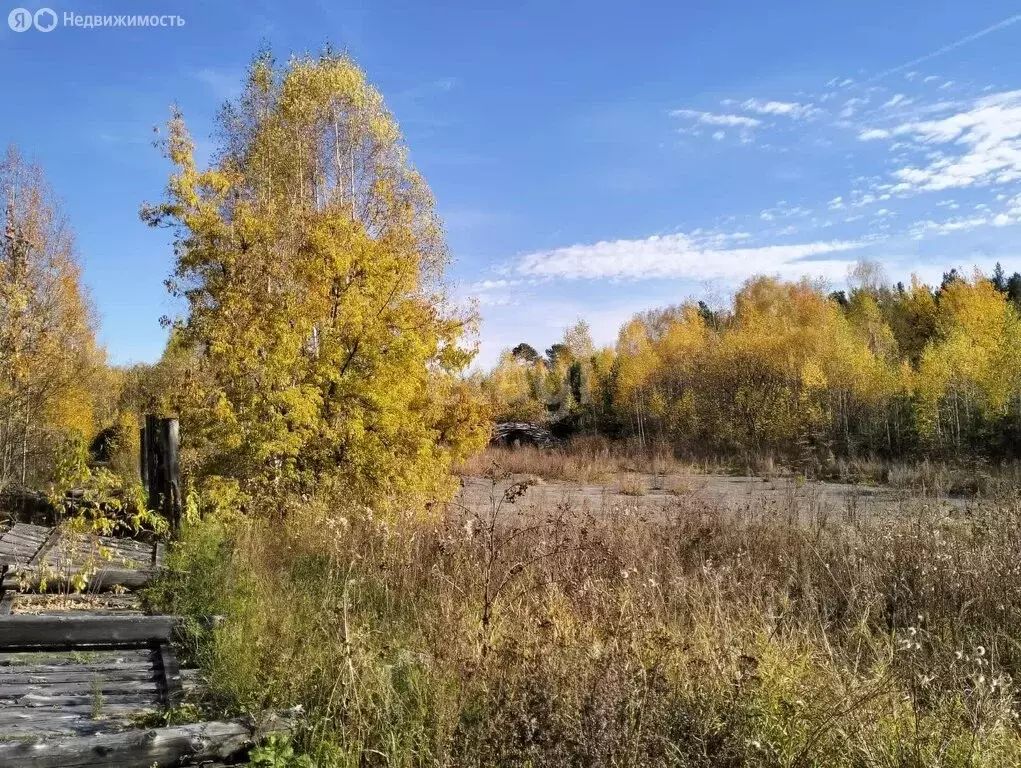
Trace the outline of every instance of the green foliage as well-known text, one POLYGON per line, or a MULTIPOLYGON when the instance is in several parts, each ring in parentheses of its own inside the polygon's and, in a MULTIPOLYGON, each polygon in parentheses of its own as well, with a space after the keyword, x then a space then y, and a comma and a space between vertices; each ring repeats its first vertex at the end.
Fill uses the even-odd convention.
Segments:
POLYGON ((72 433, 56 450, 56 467, 48 495, 50 503, 72 526, 81 532, 88 531, 102 535, 123 534, 136 535, 146 532, 162 539, 169 534, 169 523, 161 514, 148 509, 145 491, 139 483, 131 482, 103 467, 90 466, 87 444, 80 434, 72 433))
POLYGON ((251 765, 261 768, 315 768, 315 764, 309 756, 296 754, 289 738, 272 735, 261 745, 250 752, 249 759, 251 765))

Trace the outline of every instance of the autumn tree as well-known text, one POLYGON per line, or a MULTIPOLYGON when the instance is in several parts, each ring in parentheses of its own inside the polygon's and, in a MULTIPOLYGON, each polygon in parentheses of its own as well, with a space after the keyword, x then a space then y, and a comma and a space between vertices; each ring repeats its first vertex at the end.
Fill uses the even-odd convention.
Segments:
POLYGON ((349 57, 328 52, 316 58, 300 57, 278 67, 268 54, 258 56, 250 67, 242 96, 222 112, 219 157, 210 168, 199 168, 182 115, 172 115, 165 149, 174 166, 165 203, 142 208, 146 222, 175 228, 177 261, 170 289, 187 300, 187 314, 175 323, 177 342, 195 351, 192 389, 179 405, 186 429, 201 446, 200 475, 231 478, 250 499, 343 486, 346 498, 380 508, 401 501, 411 504, 450 491, 449 466, 486 439, 485 415, 458 375, 474 355, 462 342, 476 317, 449 302, 442 278, 448 255, 428 187, 411 165, 398 126, 379 94, 349 57))
POLYGON ((977 271, 970 281, 959 277, 945 282, 940 296, 936 336, 923 351, 918 371, 919 411, 924 434, 933 445, 952 450, 987 447, 998 422, 1006 420, 1016 425, 1021 423, 1021 318, 1015 308, 990 280, 977 271))
POLYGON ((73 233, 39 168, 23 159, 12 146, 0 164, 0 186, 6 206, 3 233, 0 239, 0 488, 14 480, 46 479, 54 449, 71 434, 87 439, 94 427, 93 399, 97 378, 103 370, 103 356, 95 341, 95 316, 83 289, 73 233))

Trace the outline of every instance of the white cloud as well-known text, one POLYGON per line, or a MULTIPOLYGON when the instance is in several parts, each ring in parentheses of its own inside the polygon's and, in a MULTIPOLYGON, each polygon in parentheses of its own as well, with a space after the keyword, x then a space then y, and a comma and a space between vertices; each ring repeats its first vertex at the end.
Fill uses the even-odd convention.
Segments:
POLYGON ((520 297, 520 286, 525 282, 518 279, 483 279, 470 284, 461 289, 458 293, 465 301, 473 299, 482 307, 498 307, 513 306, 517 304, 520 297))
POLYGON ((1021 180, 1021 91, 1011 91, 983 97, 972 102, 970 107, 942 119, 904 123, 894 129, 893 134, 908 137, 915 146, 930 148, 937 144, 942 152, 930 156, 928 164, 918 167, 910 165, 895 170, 892 175, 897 182, 892 191, 904 193, 1008 183, 1021 180))
POLYGON ((739 115, 714 113, 687 109, 678 109, 670 112, 671 116, 678 117, 691 118, 702 124, 710 125, 751 128, 761 125, 761 121, 757 119, 739 115))
POLYGON ((713 139, 718 141, 724 139, 726 135, 724 131, 720 130, 713 133, 712 136, 713 139))
POLYGON ((888 130, 872 128, 863 130, 860 132, 858 138, 863 141, 877 140, 881 140, 889 138, 891 134, 888 130))
POLYGON ((888 108, 896 106, 901 103, 905 101, 906 97, 904 94, 899 93, 896 94, 883 104, 883 108, 888 108))
POLYGON ((487 291, 500 290, 520 285, 521 281, 517 280, 499 279, 484 279, 468 285, 465 289, 468 294, 487 291))
POLYGON ((636 240, 620 240, 576 245, 528 254, 520 258, 515 268, 518 274, 532 277, 570 279, 720 279, 737 282, 754 273, 778 273, 791 278, 806 274, 838 277, 844 274, 851 261, 845 259, 805 260, 824 255, 841 253, 863 247, 866 241, 828 241, 740 248, 715 248, 690 234, 679 233, 636 240))
POLYGON ((821 111, 815 107, 796 102, 764 101, 756 99, 748 99, 741 105, 745 110, 764 115, 771 115, 786 116, 796 120, 809 119, 821 111))

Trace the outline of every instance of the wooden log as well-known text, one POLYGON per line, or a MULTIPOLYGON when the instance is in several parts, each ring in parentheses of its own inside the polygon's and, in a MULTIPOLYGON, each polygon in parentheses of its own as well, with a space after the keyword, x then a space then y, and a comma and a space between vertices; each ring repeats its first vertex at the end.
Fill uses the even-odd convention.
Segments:
POLYGON ((29 695, 65 695, 84 696, 98 692, 105 696, 124 694, 145 694, 157 699, 161 694, 160 688, 154 679, 133 680, 108 680, 104 675, 93 675, 91 680, 71 681, 65 680, 8 685, 0 682, 0 700, 16 700, 29 695))
POLYGON ((259 731, 247 720, 234 720, 227 722, 208 722, 146 730, 135 730, 122 733, 56 739, 33 742, 13 742, 0 744, 0 768, 83 768, 91 766, 104 766, 108 768, 135 768, 176 766, 188 761, 195 762, 230 761, 243 757, 259 736, 259 731))
MULTIPOLYGON (((94 592, 114 589, 120 587, 131 590, 139 589, 147 585, 152 581, 155 571, 149 568, 141 568, 101 567, 88 579, 87 586, 88 590, 94 592)), ((72 577, 79 570, 73 567, 65 568, 65 573, 47 573, 39 569, 22 566, 4 577, 3 587, 8 588, 16 588, 25 583, 29 589, 40 590, 44 581, 48 591, 64 591, 73 586, 72 577)))
POLYGON ((21 709, 10 712, 0 711, 0 730, 5 740, 35 740, 43 738, 66 737, 78 735, 86 735, 122 729, 131 725, 130 716, 97 720, 79 715, 44 713, 21 709))
POLYGON ((102 719, 92 719, 90 714, 62 713, 58 711, 26 708, 0 709, 0 732, 5 740, 29 738, 34 739, 58 736, 84 735, 100 732, 109 732, 131 726, 132 713, 116 715, 110 714, 102 719))
POLYGON ((178 706, 183 698, 183 688, 179 665, 175 655, 168 643, 161 643, 154 654, 160 672, 163 703, 170 707, 178 706))
POLYGON ((2 696, 0 703, 3 707, 18 706, 56 708, 63 709, 77 707, 91 707, 93 712, 100 711, 103 706, 132 706, 140 709, 158 707, 161 703, 159 693, 154 691, 133 692, 106 696, 96 696, 94 692, 79 694, 56 692, 43 692, 33 691, 17 697, 2 696))
POLYGON ((0 707, 0 715, 13 714, 23 711, 57 715, 82 716, 94 718, 98 710, 100 717, 132 716, 162 709, 157 699, 150 702, 113 703, 105 702, 96 702, 90 699, 82 703, 73 705, 53 704, 40 704, 20 705, 5 704, 0 707))
POLYGON ((144 458, 145 468, 143 474, 148 495, 148 503, 149 509, 158 509, 161 480, 159 471, 158 448, 158 442, 159 420, 157 416, 149 414, 145 416, 144 446, 144 458))
POLYGON ((162 565, 164 561, 166 553, 166 546, 161 542, 157 542, 153 548, 151 565, 154 567, 162 565))
POLYGON ((175 625, 181 623, 181 618, 170 616, 98 616, 38 617, 30 615, 14 615, 0 621, 0 650, 59 647, 68 648, 82 645, 115 646, 164 643, 168 641, 175 625))
POLYGON ((139 431, 139 470, 141 483, 144 488, 148 488, 148 451, 147 434, 144 424, 139 431))

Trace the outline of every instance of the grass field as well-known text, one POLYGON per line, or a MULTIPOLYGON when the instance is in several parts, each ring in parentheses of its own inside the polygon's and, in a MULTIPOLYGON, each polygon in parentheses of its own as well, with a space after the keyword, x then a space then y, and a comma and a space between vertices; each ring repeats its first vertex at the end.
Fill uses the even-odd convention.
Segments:
MULTIPOLYGON (((599 508, 578 499, 532 496, 543 488, 532 471, 523 483, 504 476, 473 480, 473 501, 446 506, 434 520, 380 520, 313 500, 282 512, 276 521, 232 521, 230 538, 215 519, 190 527, 174 556, 178 571, 153 596, 168 611, 229 616, 215 635, 196 633, 191 649, 211 681, 210 710, 225 712, 301 704, 308 714, 296 742, 312 765, 719 766, 1005 766, 1021 762, 1015 680, 1021 672, 1021 550, 1021 502, 1007 494, 958 507, 941 504, 930 494, 900 492, 896 506, 883 514, 735 515, 710 494, 694 491, 664 495, 655 515, 639 505, 650 495, 620 494, 599 508)), ((792 502, 805 486, 790 482, 792 502)))

